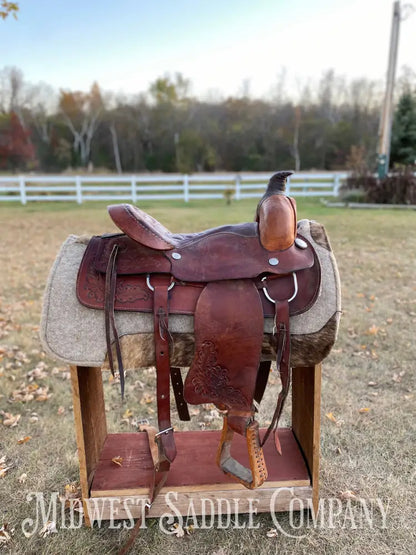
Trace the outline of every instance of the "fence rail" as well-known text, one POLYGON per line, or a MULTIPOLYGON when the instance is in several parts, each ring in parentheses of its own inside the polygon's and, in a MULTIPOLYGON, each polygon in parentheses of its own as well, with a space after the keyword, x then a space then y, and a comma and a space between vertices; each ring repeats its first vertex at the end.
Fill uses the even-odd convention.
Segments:
MULTIPOLYGON (((271 174, 267 173, 233 174, 201 174, 189 175, 171 174, 167 175, 83 176, 33 176, 29 175, 11 176, 0 176, 0 201, 16 201, 24 204, 35 201, 72 201, 80 204, 87 201, 131 201, 135 203, 142 200, 182 200, 186 202, 196 199, 218 199, 228 195, 237 200, 262 196, 271 174)), ((292 196, 327 196, 334 197, 338 196, 339 189, 348 174, 338 173, 299 173, 288 179, 286 190, 292 196)))

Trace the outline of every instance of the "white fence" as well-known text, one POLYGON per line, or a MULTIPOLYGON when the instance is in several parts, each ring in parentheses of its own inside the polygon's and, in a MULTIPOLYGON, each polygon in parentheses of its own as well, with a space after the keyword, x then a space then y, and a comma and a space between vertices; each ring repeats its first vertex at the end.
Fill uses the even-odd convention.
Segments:
MULTIPOLYGON (((35 176, 27 175, 0 177, 0 201, 16 201, 24 204, 34 201, 74 201, 80 204, 87 201, 130 201, 134 203, 144 200, 154 200, 173 199, 188 202, 194 199, 218 199, 229 195, 237 200, 254 197, 260 197, 264 192, 272 172, 266 173, 234 174, 198 174, 190 175, 168 174, 161 175, 63 176, 35 176)), ((292 196, 329 196, 336 197, 343 180, 347 177, 347 173, 299 173, 288 180, 286 191, 292 196)))

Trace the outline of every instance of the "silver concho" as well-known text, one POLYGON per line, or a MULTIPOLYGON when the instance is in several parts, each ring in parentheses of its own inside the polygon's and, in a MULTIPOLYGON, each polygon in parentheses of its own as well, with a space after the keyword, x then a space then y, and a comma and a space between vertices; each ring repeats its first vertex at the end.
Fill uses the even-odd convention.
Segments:
POLYGON ((296 246, 301 249, 306 249, 308 245, 307 244, 304 240, 298 237, 296 237, 295 242, 296 246))
POLYGON ((274 258, 270 258, 268 261, 271 266, 277 266, 279 264, 279 260, 278 259, 273 257, 274 258))

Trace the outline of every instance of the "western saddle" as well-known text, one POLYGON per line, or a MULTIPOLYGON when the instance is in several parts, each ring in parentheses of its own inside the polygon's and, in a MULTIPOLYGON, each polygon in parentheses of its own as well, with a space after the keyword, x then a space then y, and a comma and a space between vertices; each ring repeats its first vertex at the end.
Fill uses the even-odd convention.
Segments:
POLYGON ((123 395, 125 378, 116 320, 116 311, 153 312, 157 386, 158 431, 156 438, 158 449, 158 470, 166 472, 175 458, 176 450, 170 412, 170 380, 181 420, 190 420, 187 404, 214 403, 224 414, 223 430, 216 460, 221 469, 248 488, 257 488, 268 478, 262 447, 273 430, 276 446, 280 452, 277 426, 290 385, 290 339, 289 316, 302 313, 310 308, 320 292, 320 266, 312 245, 297 233, 296 203, 284 193, 286 179, 292 172, 278 172, 270 180, 266 193, 258 204, 255 222, 224 226, 192 234, 173 234, 152 217, 134 206, 124 204, 108 206, 109 214, 122 233, 93 237, 89 243, 80 267, 77 282, 77 297, 84 306, 104 311, 108 359, 113 373, 117 362, 123 395), (273 317, 276 360, 282 385, 270 426, 261 439, 255 418, 256 406, 262 399, 270 369, 270 361, 261 360, 264 317, 273 317), (195 352, 193 362, 183 383, 180 368, 171 368, 169 359, 172 343, 169 328, 169 314, 194 315, 195 352), (250 468, 244 466, 231 456, 231 445, 234 432, 246 437, 250 468))

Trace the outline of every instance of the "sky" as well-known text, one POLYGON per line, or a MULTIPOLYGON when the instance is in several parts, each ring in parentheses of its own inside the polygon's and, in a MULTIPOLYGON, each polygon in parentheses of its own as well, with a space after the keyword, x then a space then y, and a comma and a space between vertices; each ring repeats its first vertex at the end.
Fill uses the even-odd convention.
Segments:
MULTIPOLYGON (((309 80, 318 81, 325 71, 332 68, 339 75, 351 79, 365 77, 383 81, 386 73, 393 4, 390 0, 101 0, 19 0, 20 9, 17 21, 10 17, 4 22, 0 20, 0 67, 15 66, 22 70, 26 81, 32 83, 45 82, 57 89, 88 90, 96 80, 102 89, 125 94, 143 92, 159 77, 180 72, 192 82, 191 93, 200 97, 238 95, 247 84, 251 96, 259 97, 271 94, 281 74, 285 71, 287 87, 295 89, 309 80)), ((416 11, 401 23, 398 68, 407 65, 416 71, 416 11)))

